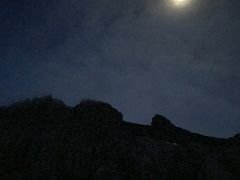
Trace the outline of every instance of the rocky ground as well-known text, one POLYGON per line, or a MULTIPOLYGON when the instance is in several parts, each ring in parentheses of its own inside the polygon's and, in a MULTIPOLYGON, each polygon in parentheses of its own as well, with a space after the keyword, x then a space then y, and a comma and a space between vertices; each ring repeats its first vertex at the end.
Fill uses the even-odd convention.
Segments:
POLYGON ((74 108, 68 107, 61 101, 54 99, 51 96, 36 98, 17 103, 7 107, 0 107, 0 180, 38 180, 42 179, 47 180, 86 180, 96 179, 113 180, 187 180, 236 180, 240 179, 240 134, 228 139, 222 139, 204 136, 176 127, 167 119, 159 114, 153 117, 151 125, 140 125, 127 122, 122 120, 122 114, 108 104, 95 101, 83 101, 74 108))

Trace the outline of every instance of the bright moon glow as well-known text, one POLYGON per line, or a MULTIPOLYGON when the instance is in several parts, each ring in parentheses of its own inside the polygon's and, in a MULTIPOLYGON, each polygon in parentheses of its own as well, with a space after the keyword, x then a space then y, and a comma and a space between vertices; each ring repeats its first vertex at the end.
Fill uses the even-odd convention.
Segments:
POLYGON ((191 0, 170 0, 172 4, 175 8, 182 8, 188 6, 190 4, 191 0))

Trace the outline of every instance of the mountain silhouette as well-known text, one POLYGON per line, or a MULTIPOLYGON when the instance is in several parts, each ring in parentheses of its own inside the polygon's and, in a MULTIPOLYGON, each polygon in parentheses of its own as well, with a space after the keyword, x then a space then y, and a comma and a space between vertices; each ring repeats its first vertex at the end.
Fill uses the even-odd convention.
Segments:
POLYGON ((75 107, 68 107, 61 100, 55 99, 50 96, 28 99, 8 106, 0 107, 0 180, 37 180, 96 180, 100 179, 109 180, 201 180, 236 180, 240 179, 240 135, 238 134, 231 138, 225 139, 210 137, 191 132, 175 126, 165 117, 161 115, 155 115, 152 119, 151 125, 141 125, 124 121, 122 113, 108 104, 103 102, 88 100, 83 101, 75 107))

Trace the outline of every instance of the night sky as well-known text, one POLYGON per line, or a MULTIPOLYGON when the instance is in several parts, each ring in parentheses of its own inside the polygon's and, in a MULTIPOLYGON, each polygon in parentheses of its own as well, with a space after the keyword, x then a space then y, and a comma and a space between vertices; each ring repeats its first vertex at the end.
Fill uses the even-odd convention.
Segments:
POLYGON ((184 4, 178 4, 172 0, 0 0, 0 105, 7 105, 26 98, 51 94, 56 98, 60 98, 67 104, 72 106, 87 98, 108 102, 122 112, 125 120, 139 123, 148 124, 156 113, 166 116, 176 125, 190 130, 208 135, 222 137, 228 137, 240 132, 240 0, 190 0, 184 4))

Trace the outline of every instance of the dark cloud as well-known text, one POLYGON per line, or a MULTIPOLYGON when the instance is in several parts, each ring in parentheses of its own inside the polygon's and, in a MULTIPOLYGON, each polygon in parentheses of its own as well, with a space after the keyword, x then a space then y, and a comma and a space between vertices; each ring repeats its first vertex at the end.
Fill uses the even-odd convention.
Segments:
POLYGON ((49 93, 61 98, 69 104, 73 105, 83 98, 92 98, 107 101, 111 103, 124 113, 125 119, 136 122, 149 123, 154 113, 161 113, 168 116, 177 125, 205 134, 219 136, 230 136, 240 131, 239 95, 240 85, 239 61, 240 23, 239 2, 235 0, 207 1, 194 0, 194 6, 183 11, 174 10, 164 5, 165 0, 124 0, 120 1, 116 0, 63 0, 34 2, 25 0, 20 2, 14 1, 3 1, 6 6, 1 6, 0 17, 3 21, 1 32, 1 74, 1 103, 6 104, 18 99, 49 93))

